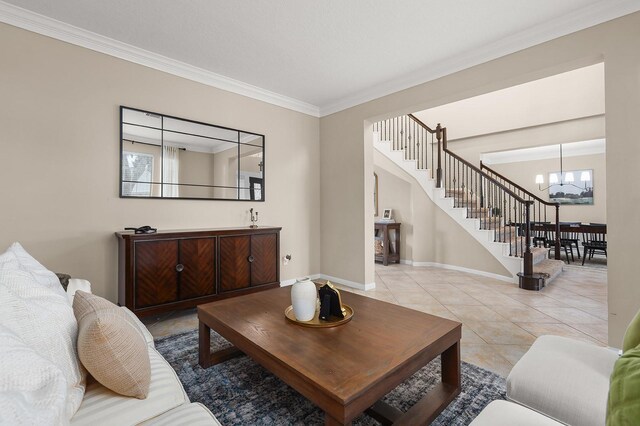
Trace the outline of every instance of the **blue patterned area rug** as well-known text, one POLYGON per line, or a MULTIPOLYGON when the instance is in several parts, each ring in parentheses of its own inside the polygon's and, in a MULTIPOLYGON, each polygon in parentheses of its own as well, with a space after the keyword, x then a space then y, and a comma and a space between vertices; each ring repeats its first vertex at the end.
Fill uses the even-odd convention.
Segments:
MULTIPOLYGON (((208 407, 222 425, 324 425, 323 411, 248 357, 239 357, 211 367, 205 370, 198 365, 198 330, 156 340, 156 348, 175 369, 191 401, 201 403, 208 407)), ((505 380, 496 374, 471 364, 462 362, 462 392, 432 424, 437 425, 468 425, 489 402, 498 399, 505 399, 505 380)), ((391 405, 405 412, 413 405, 440 380, 440 362, 437 358, 383 398, 391 405)), ((228 342, 212 331, 211 335, 212 349, 218 349, 229 346, 228 342)), ((354 420, 352 424, 360 426, 379 425, 377 421, 363 414, 354 420)))

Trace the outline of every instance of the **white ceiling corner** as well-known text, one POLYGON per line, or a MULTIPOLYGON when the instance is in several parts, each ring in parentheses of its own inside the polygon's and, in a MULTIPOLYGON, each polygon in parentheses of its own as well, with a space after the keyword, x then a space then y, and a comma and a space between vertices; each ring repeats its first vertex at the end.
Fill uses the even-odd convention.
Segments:
POLYGON ((504 0, 459 4, 442 0, 403 0, 403 6, 372 0, 341 1, 283 0, 280 6, 243 1, 206 0, 186 4, 164 0, 111 0, 107 2, 88 2, 81 0, 0 0, 0 21, 21 28, 168 73, 316 117, 324 116, 452 73, 639 10, 640 0, 541 0, 534 2, 504 0), (419 24, 435 10, 441 18, 428 26, 419 24), (239 31, 228 35, 228 27, 239 31), (494 18, 501 25, 490 25, 494 18), (238 51, 246 53, 246 58, 238 55, 238 51))

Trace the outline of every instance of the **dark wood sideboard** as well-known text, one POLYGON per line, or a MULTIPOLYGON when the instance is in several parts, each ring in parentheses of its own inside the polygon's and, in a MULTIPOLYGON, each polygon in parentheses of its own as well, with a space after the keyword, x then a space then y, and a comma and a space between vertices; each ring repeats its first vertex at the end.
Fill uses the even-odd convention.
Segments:
POLYGON ((141 317, 178 309, 190 308, 206 302, 277 287, 280 283, 279 249, 280 245, 280 227, 267 227, 251 228, 238 228, 159 231, 153 234, 135 234, 131 231, 117 232, 119 273, 118 278, 118 302, 141 317))

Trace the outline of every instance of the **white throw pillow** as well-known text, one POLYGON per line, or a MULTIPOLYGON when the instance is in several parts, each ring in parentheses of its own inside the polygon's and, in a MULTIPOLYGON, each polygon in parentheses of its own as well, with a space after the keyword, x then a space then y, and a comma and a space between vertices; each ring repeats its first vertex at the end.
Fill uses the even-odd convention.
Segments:
POLYGON ((56 274, 46 268, 28 253, 19 242, 14 242, 6 251, 14 254, 23 270, 31 273, 38 283, 52 289, 60 294, 64 294, 64 289, 61 285, 59 280, 56 274))
MULTIPOLYGON (((0 323, 20 338, 27 345, 42 357, 51 362, 61 370, 67 382, 67 392, 65 418, 70 419, 80 406, 85 390, 86 372, 79 362, 76 349, 78 328, 72 308, 65 294, 52 286, 40 283, 32 273, 27 271, 13 252, 7 252, 0 256, 0 323)), ((25 364, 22 371, 26 373, 30 365, 25 364)))
POLYGON ((8 329, 0 325, 0 425, 50 425, 69 424, 66 415, 67 382, 61 370, 51 362, 41 356, 34 350, 8 329))

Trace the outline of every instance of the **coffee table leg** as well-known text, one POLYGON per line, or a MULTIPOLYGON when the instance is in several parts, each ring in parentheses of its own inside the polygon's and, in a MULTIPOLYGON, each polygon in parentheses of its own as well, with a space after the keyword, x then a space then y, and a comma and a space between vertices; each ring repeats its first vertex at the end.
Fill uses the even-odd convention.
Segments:
POLYGON ((351 422, 343 423, 335 419, 325 412, 325 426, 349 426, 352 424, 351 422))
POLYGON ((426 425, 432 422, 449 404, 460 392, 461 386, 460 353, 460 342, 458 341, 441 353, 441 381, 433 388, 419 401, 405 413, 402 413, 398 410, 390 406, 385 402, 379 401, 365 412, 383 424, 389 424, 406 426, 415 425, 426 425))
POLYGON ((212 353, 210 347, 210 336, 211 330, 209 326, 202 322, 199 322, 199 365, 205 369, 211 366, 228 360, 239 356, 243 356, 245 354, 234 346, 229 347, 216 351, 212 353))
POLYGON ((447 384, 459 389, 461 386, 461 371, 460 348, 460 340, 453 345, 441 354, 441 379, 443 383, 447 384))
POLYGON ((210 327, 200 321, 199 324, 199 365, 203 368, 208 368, 210 365, 210 327))

